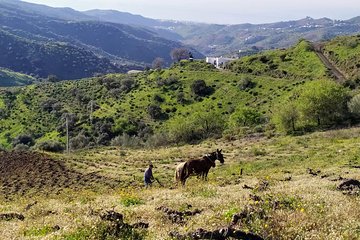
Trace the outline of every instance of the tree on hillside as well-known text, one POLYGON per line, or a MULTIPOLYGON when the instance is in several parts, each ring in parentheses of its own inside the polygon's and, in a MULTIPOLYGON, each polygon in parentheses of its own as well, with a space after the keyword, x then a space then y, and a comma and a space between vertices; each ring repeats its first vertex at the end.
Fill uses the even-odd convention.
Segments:
POLYGON ((60 80, 56 75, 52 74, 48 75, 48 76, 46 80, 46 81, 54 83, 60 81, 60 80))
POLYGON ((206 96, 212 94, 214 90, 212 87, 207 86, 204 80, 195 80, 191 85, 191 89, 194 94, 198 96, 206 96))
POLYGON ((189 50, 185 48, 176 48, 172 50, 170 54, 171 57, 174 62, 179 62, 181 60, 185 59, 189 59, 190 55, 189 50))
POLYGON ((347 103, 348 99, 348 93, 346 88, 330 80, 319 80, 306 83, 293 92, 291 96, 287 96, 285 100, 279 103, 274 109, 273 121, 277 126, 280 129, 288 133, 296 131, 298 127, 320 126, 333 125, 338 123, 348 117, 347 103))
POLYGON ((346 117, 347 109, 348 93, 346 89, 342 86, 332 81, 328 80, 319 80, 315 81, 309 82, 302 87, 298 101, 299 107, 302 114, 306 120, 312 121, 316 121, 317 125, 319 126, 323 124, 333 124, 345 118, 346 117))
POLYGON ((300 117, 300 113, 296 105, 291 101, 286 101, 288 102, 283 102, 276 107, 276 112, 274 113, 274 117, 273 122, 277 125, 279 129, 287 133, 295 132, 297 130, 296 127, 300 117))
POLYGON ((164 63, 164 59, 162 58, 157 57, 157 59, 156 57, 152 63, 152 68, 157 70, 161 70, 163 67, 164 63))
POLYGON ((253 126, 262 123, 264 119, 263 118, 262 114, 256 109, 251 107, 244 107, 239 109, 231 115, 229 120, 232 127, 236 127, 253 126))
POLYGON ((348 105, 349 110, 354 116, 359 117, 360 117, 360 94, 355 95, 349 102, 348 105))

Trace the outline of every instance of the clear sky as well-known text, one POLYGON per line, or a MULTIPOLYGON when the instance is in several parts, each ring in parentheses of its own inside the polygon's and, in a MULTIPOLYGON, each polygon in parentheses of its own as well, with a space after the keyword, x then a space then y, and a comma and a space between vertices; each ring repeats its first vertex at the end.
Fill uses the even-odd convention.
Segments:
POLYGON ((78 10, 101 9, 111 9, 138 14, 148 17, 158 19, 184 20, 201 22, 233 24, 240 23, 264 23, 299 19, 308 16, 315 18, 328 17, 334 19, 348 19, 360 15, 360 0, 24 0, 28 2, 39 3, 51 6, 60 7, 70 7, 78 10))

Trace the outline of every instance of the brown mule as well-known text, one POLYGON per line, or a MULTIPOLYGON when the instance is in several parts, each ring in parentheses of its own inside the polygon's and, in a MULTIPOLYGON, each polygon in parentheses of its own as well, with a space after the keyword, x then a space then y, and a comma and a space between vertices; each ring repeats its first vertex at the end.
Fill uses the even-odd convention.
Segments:
POLYGON ((192 175, 197 175, 199 176, 204 180, 208 179, 207 178, 208 173, 211 167, 215 167, 215 161, 218 160, 223 164, 224 162, 224 158, 222 153, 220 152, 223 150, 216 150, 216 151, 209 154, 199 159, 192 159, 178 165, 175 172, 175 179, 177 182, 181 181, 182 185, 185 185, 186 179, 192 175))

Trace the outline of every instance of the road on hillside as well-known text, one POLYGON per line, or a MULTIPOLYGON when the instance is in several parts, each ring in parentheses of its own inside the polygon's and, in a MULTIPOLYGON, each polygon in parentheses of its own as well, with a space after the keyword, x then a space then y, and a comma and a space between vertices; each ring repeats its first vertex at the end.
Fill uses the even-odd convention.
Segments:
POLYGON ((315 51, 315 52, 323 63, 332 73, 335 77, 338 82, 344 82, 346 79, 345 75, 342 73, 340 71, 323 53, 323 44, 321 43, 314 43, 312 44, 315 51))

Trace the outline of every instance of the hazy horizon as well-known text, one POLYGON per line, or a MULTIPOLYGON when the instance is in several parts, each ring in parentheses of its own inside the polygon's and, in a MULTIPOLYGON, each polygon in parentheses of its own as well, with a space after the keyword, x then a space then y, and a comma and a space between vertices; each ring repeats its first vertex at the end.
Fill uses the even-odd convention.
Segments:
POLYGON ((300 19, 309 16, 313 18, 318 18, 327 17, 333 19, 345 20, 360 15, 360 1, 352 0, 345 0, 341 2, 337 0, 319 1, 314 1, 306 0, 291 2, 283 0, 270 1, 264 0, 245 0, 240 3, 235 0, 223 0, 222 2, 210 0, 199 0, 195 2, 188 0, 175 0, 171 1, 161 0, 155 0, 151 1, 145 0, 127 0, 123 1, 113 0, 104 0, 100 3, 96 0, 80 0, 76 1, 70 0, 25 0, 25 2, 37 3, 55 7, 70 7, 76 10, 82 11, 94 9, 109 9, 138 14, 148 18, 199 22, 225 24, 258 23, 264 23, 293 20, 300 19))

